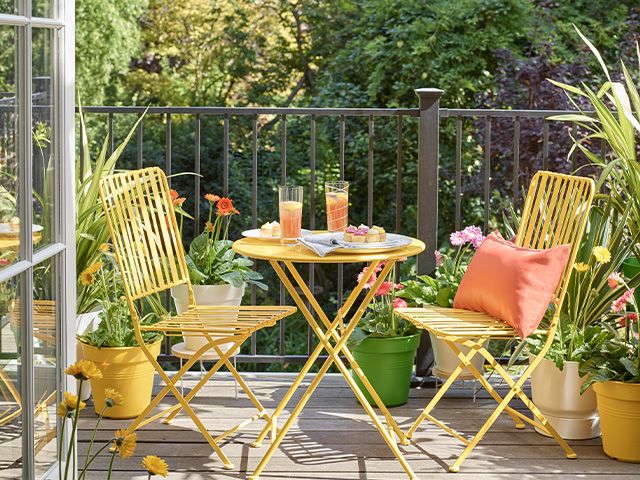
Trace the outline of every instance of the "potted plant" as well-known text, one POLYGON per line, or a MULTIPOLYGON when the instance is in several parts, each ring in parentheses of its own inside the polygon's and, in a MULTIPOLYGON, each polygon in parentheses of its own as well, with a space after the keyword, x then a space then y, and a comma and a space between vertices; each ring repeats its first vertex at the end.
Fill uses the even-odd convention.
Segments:
MULTIPOLYGON (((618 278, 620 269, 634 242, 629 242, 625 236, 626 221, 630 208, 620 216, 610 201, 605 202, 601 199, 595 203, 590 213, 587 228, 577 252, 576 262, 573 266, 573 274, 568 284, 566 296, 555 337, 550 349, 531 377, 532 400, 564 439, 585 439, 600 436, 600 428, 594 391, 590 388, 581 391, 580 387, 587 379, 579 374, 579 363, 590 356, 602 340, 603 332, 598 325, 609 316, 610 305, 619 294, 608 286, 618 278)), ((530 355, 537 355, 544 344, 545 338, 533 335, 525 340, 530 355)), ((545 431, 535 429, 540 433, 546 435, 545 431)), ((633 284, 638 284, 639 278, 633 284)))
MULTIPOLYGON (((262 281, 262 275, 251 269, 253 261, 235 254, 231 247, 233 242, 228 239, 229 226, 233 216, 239 214, 230 198, 222 197, 208 193, 204 197, 209 206, 208 218, 203 233, 194 238, 190 244, 186 260, 195 299, 197 305, 214 306, 240 306, 247 284, 253 284, 266 291, 267 287, 262 281)), ((189 308, 188 288, 185 284, 170 289, 178 315, 189 308)), ((196 351, 206 344, 205 337, 184 336, 186 349, 196 351)), ((173 189, 171 193, 176 212, 180 215, 180 228, 184 215, 191 219, 182 208, 185 198, 181 196, 173 189)), ((229 344, 219 347, 224 351, 233 344, 229 344)))
MULTIPOLYGON (((385 405, 389 407, 401 405, 407 402, 413 365, 421 335, 413 325, 396 315, 392 310, 408 306, 402 298, 396 296, 396 292, 404 287, 400 284, 396 284, 392 281, 386 281, 381 284, 372 301, 348 341, 354 356, 367 378, 385 405)), ((375 403, 357 376, 353 374, 354 379, 371 405, 375 403)), ((384 268, 381 263, 369 279, 365 288, 370 288, 376 280, 376 275, 384 268)), ((364 270, 360 275, 366 274, 364 270)))
POLYGON ((635 288, 630 286, 621 275, 617 275, 610 286, 619 296, 610 305, 612 320, 599 327, 603 333, 594 352, 580 363, 580 373, 586 376, 586 381, 582 387, 583 391, 593 386, 596 395, 601 424, 603 449, 607 455, 621 461, 640 462, 640 414, 640 359, 638 310, 634 297, 635 288))
MULTIPOLYGON (((479 227, 469 226, 461 230, 452 233, 449 238, 453 253, 434 252, 436 263, 436 269, 433 276, 423 275, 417 276, 415 280, 404 281, 404 288, 397 295, 408 301, 410 307, 419 307, 425 305, 437 305, 443 307, 451 307, 461 279, 464 274, 473 253, 481 244, 484 238, 479 227)), ((456 355, 444 341, 429 333, 434 354, 434 364, 433 371, 434 375, 440 378, 448 378, 461 362, 456 355)), ((483 370, 483 356, 477 355, 472 358, 472 363, 476 369, 483 370)), ((458 378, 463 379, 474 379, 473 375, 465 369, 458 378)), ((461 350, 465 355, 469 351, 465 346, 461 350)))
MULTIPOLYGON (((105 388, 115 389, 127 398, 126 404, 115 406, 109 409, 107 417, 116 418, 132 418, 138 416, 150 402, 155 369, 138 344, 135 337, 128 304, 124 296, 121 276, 112 274, 118 268, 108 245, 104 244, 100 247, 101 258, 81 273, 81 282, 85 285, 94 285, 98 304, 100 308, 99 323, 96 329, 78 336, 81 346, 83 358, 103 367, 102 375, 91 379, 94 401, 94 410, 99 414, 105 407, 105 388)), ((142 324, 153 324, 167 315, 159 297, 147 297, 142 306, 142 324)), ((144 330, 142 334, 145 343, 156 358, 159 354, 163 335, 158 332, 144 330)))

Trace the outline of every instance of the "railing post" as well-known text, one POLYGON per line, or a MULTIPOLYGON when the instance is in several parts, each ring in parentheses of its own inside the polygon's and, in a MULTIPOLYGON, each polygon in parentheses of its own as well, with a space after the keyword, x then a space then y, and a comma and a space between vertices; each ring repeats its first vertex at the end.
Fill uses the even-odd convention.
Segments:
POLYGON ((418 179, 417 202, 417 237, 426 243, 426 249, 417 259, 417 274, 429 274, 435 269, 435 259, 433 253, 437 248, 438 204, 439 133, 439 102, 444 90, 433 88, 421 88, 414 90, 419 99, 419 108, 420 112, 418 138, 418 179))

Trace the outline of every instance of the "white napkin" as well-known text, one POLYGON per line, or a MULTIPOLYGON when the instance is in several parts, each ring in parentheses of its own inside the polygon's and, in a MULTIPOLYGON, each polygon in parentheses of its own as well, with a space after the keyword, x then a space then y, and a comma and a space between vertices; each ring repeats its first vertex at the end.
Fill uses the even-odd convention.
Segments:
POLYGON ((316 234, 310 235, 300 238, 299 242, 322 258, 337 248, 343 247, 337 239, 335 233, 323 233, 321 234, 316 234))

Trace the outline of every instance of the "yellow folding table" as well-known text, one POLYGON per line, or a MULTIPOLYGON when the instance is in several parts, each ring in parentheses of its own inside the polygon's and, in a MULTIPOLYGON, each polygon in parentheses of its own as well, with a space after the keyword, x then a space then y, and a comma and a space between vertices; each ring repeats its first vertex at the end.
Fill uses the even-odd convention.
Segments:
POLYGON ((336 365, 382 437, 411 480, 417 478, 399 448, 397 440, 402 444, 409 444, 407 439, 363 373, 346 344, 347 340, 364 314, 375 293, 399 259, 420 254, 425 248, 424 243, 414 238, 410 244, 397 250, 375 253, 359 254, 334 252, 324 257, 320 257, 302 246, 284 246, 258 239, 246 238, 234 242, 233 249, 238 253, 251 258, 268 261, 282 282, 320 341, 301 371, 261 432, 253 446, 259 446, 270 431, 272 440, 267 451, 249 479, 258 480, 259 476, 316 389, 321 380, 332 365, 336 365), (365 273, 338 311, 333 321, 330 321, 299 273, 294 264, 308 264, 313 263, 335 264, 356 263, 369 263, 365 273), (307 374, 323 351, 327 351, 327 358, 284 424, 279 428, 277 424, 278 419, 307 374), (375 402, 386 421, 385 427, 351 376, 347 366, 340 356, 344 357, 375 402), (356 303, 367 282, 378 266, 383 266, 373 285, 358 305, 356 303), (314 318, 312 311, 316 313, 324 328, 314 318), (348 314, 353 308, 353 313, 349 319, 348 314), (350 321, 345 324, 345 317, 350 321), (306 302, 312 307, 310 311, 306 302))

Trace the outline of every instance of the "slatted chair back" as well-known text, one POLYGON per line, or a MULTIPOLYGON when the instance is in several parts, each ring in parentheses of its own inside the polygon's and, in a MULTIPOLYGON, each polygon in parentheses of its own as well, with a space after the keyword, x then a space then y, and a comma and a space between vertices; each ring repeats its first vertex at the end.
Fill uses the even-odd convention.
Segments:
POLYGON ((556 290, 557 306, 557 312, 559 312, 568 284, 582 236, 584 232, 594 194, 595 186, 592 179, 549 172, 541 171, 534 175, 524 204, 522 216, 516 239, 516 244, 522 247, 538 249, 546 249, 565 244, 571 244, 572 248, 564 275, 556 290))
POLYGON ((123 278, 125 291, 130 304, 134 301, 182 284, 188 285, 190 304, 194 304, 193 295, 179 229, 176 220, 171 196, 166 176, 159 167, 152 167, 143 169, 114 174, 100 180, 100 194, 114 248, 115 256, 123 278))

